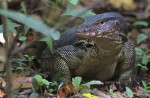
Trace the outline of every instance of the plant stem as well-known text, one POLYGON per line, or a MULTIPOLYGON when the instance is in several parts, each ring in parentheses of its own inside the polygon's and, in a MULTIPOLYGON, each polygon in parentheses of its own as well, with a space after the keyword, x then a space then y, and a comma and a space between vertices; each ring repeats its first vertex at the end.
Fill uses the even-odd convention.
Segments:
MULTIPOLYGON (((6 73, 7 84, 6 87, 6 92, 7 98, 12 98, 13 94, 13 90, 12 87, 13 89, 12 84, 12 77, 11 66, 9 56, 9 45, 10 47, 9 42, 9 36, 7 26, 7 18, 4 16, 2 16, 2 20, 3 30, 3 34, 5 41, 5 48, 7 56, 5 65, 6 73)), ((6 0, 2 0, 1 3, 1 8, 3 9, 7 9, 7 1, 6 0)))

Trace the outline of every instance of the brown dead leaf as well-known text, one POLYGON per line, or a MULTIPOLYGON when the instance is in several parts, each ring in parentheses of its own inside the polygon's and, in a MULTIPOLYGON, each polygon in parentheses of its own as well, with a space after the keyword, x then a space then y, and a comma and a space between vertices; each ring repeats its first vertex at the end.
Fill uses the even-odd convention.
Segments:
POLYGON ((87 6, 88 5, 97 0, 80 0, 80 2, 81 2, 85 5, 87 6))
POLYGON ((59 97, 62 98, 66 97, 69 93, 71 93, 74 88, 74 87, 72 83, 69 83, 59 89, 58 92, 59 97))
POLYGON ((12 78, 13 81, 12 81, 14 88, 16 88, 20 87, 21 84, 23 86, 20 88, 32 88, 32 81, 31 83, 32 77, 26 77, 19 74, 13 74, 13 78, 12 76, 13 80, 12 78))
POLYGON ((3 98, 5 95, 4 89, 6 86, 6 82, 1 76, 0 78, 0 98, 3 98))
POLYGON ((117 90, 117 88, 113 82, 109 87, 110 87, 110 89, 114 90, 112 91, 117 90))
POLYGON ((78 93, 81 88, 75 89, 74 88, 73 84, 71 83, 69 83, 65 85, 58 90, 58 94, 60 98, 64 98, 65 97, 70 93, 74 93, 74 94, 78 93))
POLYGON ((0 98, 3 98, 5 96, 5 92, 2 90, 0 90, 0 98))
POLYGON ((144 95, 143 91, 145 90, 141 87, 135 87, 134 90, 134 94, 139 97, 143 96, 144 95))

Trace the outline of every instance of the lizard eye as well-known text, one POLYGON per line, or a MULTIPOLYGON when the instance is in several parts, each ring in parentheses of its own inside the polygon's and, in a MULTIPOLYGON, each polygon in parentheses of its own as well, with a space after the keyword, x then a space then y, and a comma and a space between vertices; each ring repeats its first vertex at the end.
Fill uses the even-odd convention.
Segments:
POLYGON ((104 24, 104 20, 101 20, 100 23, 103 24, 104 24))
POLYGON ((104 20, 100 20, 96 22, 93 24, 99 25, 100 24, 104 24, 105 21, 104 20))

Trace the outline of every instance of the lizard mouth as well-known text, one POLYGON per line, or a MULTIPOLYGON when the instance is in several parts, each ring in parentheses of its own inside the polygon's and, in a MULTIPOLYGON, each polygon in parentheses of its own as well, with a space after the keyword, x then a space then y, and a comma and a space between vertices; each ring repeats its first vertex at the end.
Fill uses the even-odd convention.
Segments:
POLYGON ((96 38, 100 37, 99 38, 108 36, 112 34, 112 32, 116 31, 113 29, 112 29, 107 32, 85 32, 87 33, 80 32, 76 32, 76 33, 79 37, 88 38, 93 38, 98 37, 96 38))
POLYGON ((96 37, 96 33, 84 33, 78 32, 76 33, 79 37, 88 38, 96 37))
POLYGON ((96 32, 85 33, 79 32, 75 33, 80 37, 85 38, 103 38, 109 41, 113 41, 113 40, 117 42, 120 42, 118 41, 123 40, 125 43, 127 40, 127 39, 125 35, 121 33, 117 33, 116 31, 116 35, 114 32, 113 34, 114 30, 110 30, 109 32, 102 32, 94 33, 96 32), (118 39, 119 36, 122 37, 118 39))

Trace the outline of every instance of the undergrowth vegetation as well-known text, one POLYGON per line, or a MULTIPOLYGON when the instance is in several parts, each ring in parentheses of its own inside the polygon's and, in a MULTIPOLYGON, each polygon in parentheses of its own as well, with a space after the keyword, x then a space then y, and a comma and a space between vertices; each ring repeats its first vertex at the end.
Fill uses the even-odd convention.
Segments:
MULTIPOLYGON (((14 72, 22 72, 27 71, 25 70, 31 71, 33 66, 29 66, 34 64, 31 62, 36 58, 34 54, 30 54, 24 49, 29 49, 31 45, 35 43, 36 42, 42 42, 46 43, 50 50, 53 51, 53 45, 54 41, 59 39, 64 30, 65 29, 69 27, 65 26, 66 25, 70 25, 72 26, 77 24, 84 20, 86 17, 91 16, 96 14, 90 10, 92 7, 89 6, 84 8, 79 8, 79 1, 77 0, 67 0, 65 3, 64 0, 47 0, 47 2, 44 2, 40 1, 43 5, 36 6, 35 8, 30 8, 29 10, 29 7, 25 1, 20 2, 21 6, 20 5, 20 9, 15 11, 3 6, 4 5, 8 3, 4 0, 0 1, 1 2, 3 2, 0 11, 0 15, 4 17, 1 25, 0 26, 0 32, 4 34, 6 36, 5 39, 5 46, 9 46, 4 48, 9 51, 7 51, 7 62, 11 61, 7 64, 14 65, 6 71, 10 71, 7 73, 12 73, 12 67, 14 72), (32 37, 29 36, 32 31, 32 35, 39 35, 40 36, 32 37), (41 13, 39 14, 39 18, 38 15, 33 15, 37 13, 41 13), (77 19, 77 23, 73 21, 77 19), (51 16, 50 18, 47 16, 51 16), (67 21, 63 20, 67 19, 67 21), (48 9, 44 8, 47 7, 48 9), (42 6, 44 5, 45 7, 42 6)), ((40 70, 35 69, 37 70, 33 72, 32 87, 32 92, 30 96, 30 98, 38 98, 39 96, 38 94, 44 95, 46 93, 50 94, 48 93, 60 94, 62 90, 62 87, 66 90, 67 94, 73 93, 74 94, 78 93, 81 89, 91 89, 92 84, 93 85, 103 85, 103 83, 99 81, 94 80, 87 83, 84 83, 82 77, 75 77, 73 78, 71 83, 64 86, 63 87, 64 83, 59 83, 55 81, 50 81, 43 76, 40 72, 40 70)), ((139 47, 140 44, 150 39, 148 35, 140 33, 136 39, 136 49, 135 47, 136 55, 136 63, 137 69, 138 67, 140 71, 146 70, 147 71, 150 67, 147 65, 150 61, 150 49, 144 49, 139 47)), ((143 88, 144 96, 146 97, 150 97, 150 86, 147 81, 143 80, 139 81, 142 83, 144 90, 143 88)), ((128 25, 132 27, 137 26, 142 26, 146 27, 150 24, 146 21, 138 21, 138 20, 133 23, 132 23, 128 25)), ((129 87, 125 87, 126 94, 127 98, 133 98, 134 96, 134 91, 129 87)), ((115 98, 123 98, 123 96, 118 96, 118 95, 113 89, 109 89, 108 95, 115 96, 115 98)), ((88 98, 99 98, 89 93, 86 94, 82 94, 82 96, 84 96, 88 98), (92 96, 94 97, 89 97, 92 96)), ((8 92, 7 94, 11 96, 13 94, 8 88, 8 92), (8 94, 8 93, 12 93, 12 94, 8 94)), ((8 76, 6 77, 12 77, 11 74, 7 74, 8 76)), ((7 84, 12 84, 10 79, 7 84)), ((10 90, 12 90, 11 86, 10 90)))

